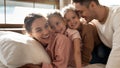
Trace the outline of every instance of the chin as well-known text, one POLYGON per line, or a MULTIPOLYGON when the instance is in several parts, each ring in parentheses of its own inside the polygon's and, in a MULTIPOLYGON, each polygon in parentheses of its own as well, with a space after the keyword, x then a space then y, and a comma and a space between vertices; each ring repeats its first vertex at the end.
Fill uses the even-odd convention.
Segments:
POLYGON ((72 29, 76 29, 80 26, 77 26, 72 29))

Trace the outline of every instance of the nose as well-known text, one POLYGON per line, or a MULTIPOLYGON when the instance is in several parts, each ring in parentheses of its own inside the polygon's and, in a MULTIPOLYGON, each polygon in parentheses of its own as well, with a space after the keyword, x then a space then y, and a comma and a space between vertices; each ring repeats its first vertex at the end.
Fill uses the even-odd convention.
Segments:
POLYGON ((85 15, 87 14, 83 13, 82 12, 81 17, 85 18, 87 16, 85 15))
POLYGON ((48 33, 48 30, 46 29, 44 29, 42 34, 45 35, 49 34, 48 33))
POLYGON ((60 26, 59 28, 59 26, 55 26, 55 30, 56 32, 59 31, 60 26))
POLYGON ((74 19, 72 19, 70 23, 73 24, 74 23, 74 19))

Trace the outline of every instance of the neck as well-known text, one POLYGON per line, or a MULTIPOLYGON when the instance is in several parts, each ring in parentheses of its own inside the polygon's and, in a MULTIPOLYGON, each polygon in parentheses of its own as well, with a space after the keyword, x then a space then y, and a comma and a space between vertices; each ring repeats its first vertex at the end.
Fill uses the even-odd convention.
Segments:
POLYGON ((83 25, 81 22, 80 25, 78 29, 77 29, 80 33, 82 31, 83 25))
POLYGON ((101 20, 99 20, 101 24, 104 24, 108 16, 109 11, 108 7, 102 6, 103 8, 103 14, 101 20))

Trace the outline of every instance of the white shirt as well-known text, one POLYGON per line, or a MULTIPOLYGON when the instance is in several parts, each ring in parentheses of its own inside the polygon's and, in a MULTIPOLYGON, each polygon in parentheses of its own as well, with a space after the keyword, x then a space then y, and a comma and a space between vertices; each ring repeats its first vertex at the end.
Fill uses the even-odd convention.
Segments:
POLYGON ((106 68, 119 68, 120 66, 120 7, 116 6, 112 6, 114 7, 109 7, 109 14, 107 19, 105 23, 103 24, 102 24, 97 21, 93 23, 96 25, 98 32, 98 33, 100 37, 100 38, 104 44, 110 48, 112 48, 112 50, 110 54, 106 68))

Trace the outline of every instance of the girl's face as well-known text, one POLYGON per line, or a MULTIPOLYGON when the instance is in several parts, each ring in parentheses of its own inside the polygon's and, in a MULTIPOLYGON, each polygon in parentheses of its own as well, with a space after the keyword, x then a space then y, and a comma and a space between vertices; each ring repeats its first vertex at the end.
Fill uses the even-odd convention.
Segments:
POLYGON ((66 28, 64 20, 63 20, 56 16, 51 16, 53 17, 49 18, 49 22, 52 30, 57 33, 62 33, 63 34, 64 33, 66 28))
POLYGON ((80 26, 80 20, 78 16, 74 11, 70 10, 65 14, 64 18, 65 17, 68 27, 72 29, 78 29, 80 26))
POLYGON ((43 17, 41 18, 37 18, 37 19, 33 21, 31 28, 32 30, 30 34, 31 36, 43 44, 48 44, 50 40, 51 32, 50 34, 50 29, 48 25, 47 20, 43 17))

